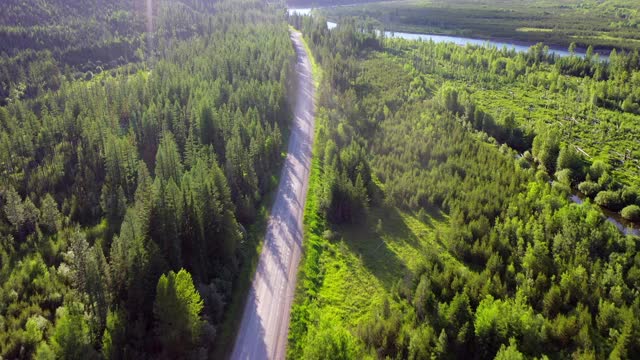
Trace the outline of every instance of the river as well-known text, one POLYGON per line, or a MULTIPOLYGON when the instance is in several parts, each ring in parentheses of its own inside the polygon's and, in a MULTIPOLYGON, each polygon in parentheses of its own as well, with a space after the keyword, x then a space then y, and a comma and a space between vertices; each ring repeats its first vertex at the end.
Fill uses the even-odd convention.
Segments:
MULTIPOLYGON (((634 224, 627 221, 620 216, 620 214, 610 211, 604 208, 600 207, 600 209, 606 218, 606 220, 614 224, 619 231, 626 235, 631 235, 640 236, 640 229, 635 226, 634 224)), ((569 197, 574 203, 581 204, 584 202, 580 194, 573 194, 569 197)))
MULTIPOLYGON (((460 45, 492 46, 501 49, 503 48, 512 49, 518 52, 527 52, 531 46, 536 44, 523 42, 509 42, 494 40, 480 39, 449 35, 441 35, 421 33, 413 33, 394 31, 385 31, 385 36, 391 38, 398 38, 410 40, 432 41, 436 43, 448 42, 460 45)), ((288 8, 288 14, 310 15, 313 9, 311 8, 288 8)), ((554 47, 550 47, 549 52, 558 56, 564 57, 572 55, 566 50, 554 47)), ((333 29, 338 25, 334 22, 327 21, 328 29, 333 29)), ((582 57, 586 55, 584 51, 576 49, 575 55, 582 57)), ((608 60, 608 56, 600 53, 600 59, 605 61, 608 60)))

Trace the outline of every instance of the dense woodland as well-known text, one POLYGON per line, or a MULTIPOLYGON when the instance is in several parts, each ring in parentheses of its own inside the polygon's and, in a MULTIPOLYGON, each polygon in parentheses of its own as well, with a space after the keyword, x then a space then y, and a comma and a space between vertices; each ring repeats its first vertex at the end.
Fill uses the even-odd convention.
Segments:
POLYGON ((25 97, 33 97, 47 90, 57 90, 65 78, 88 78, 107 69, 143 60, 146 51, 145 12, 145 3, 128 0, 110 0, 97 2, 57 0, 45 2, 8 0, 3 3, 3 10, 0 18, 0 105, 25 97))
POLYGON ((566 48, 574 41, 584 50, 590 45, 605 52, 613 48, 636 49, 640 47, 640 6, 636 1, 620 0, 452 0, 442 2, 406 1, 372 2, 355 6, 344 6, 322 9, 331 19, 354 16, 373 18, 382 23, 390 30, 435 34, 452 34, 484 39, 506 39, 531 43, 543 42, 547 44, 566 48))
POLYGON ((603 216, 599 204, 635 221, 638 208, 637 172, 633 142, 637 124, 638 82, 640 65, 637 53, 616 53, 607 64, 592 56, 556 58, 541 44, 522 54, 496 49, 381 39, 365 25, 348 18, 329 31, 324 20, 293 16, 289 21, 304 33, 322 69, 314 166, 306 216, 307 236, 297 298, 293 309, 288 357, 293 358, 500 358, 632 358, 640 349, 640 261, 638 237, 624 235, 603 216), (392 207, 426 224, 432 244, 426 251, 411 253, 412 267, 399 266, 403 274, 388 281, 380 266, 393 266, 399 255, 389 252, 390 241, 371 244, 373 255, 357 251, 379 234, 384 241, 391 217, 383 217, 372 224, 371 217, 392 207), (362 271, 373 275, 373 284, 388 284, 380 295, 372 291, 376 286, 358 283, 362 271), (570 193, 579 189, 588 200, 582 206, 569 200, 570 193), (630 146, 622 159, 608 152, 617 146, 630 146), (351 279, 342 294, 334 283, 340 276, 351 279), (332 259, 352 257, 352 262, 339 263, 332 259))
MULTIPOLYGON (((640 242, 637 236, 625 235, 603 216, 603 211, 630 226, 640 221, 640 153, 637 149, 640 93, 640 57, 637 51, 614 51, 604 63, 591 47, 585 56, 556 57, 541 43, 522 54, 502 49, 388 39, 378 36, 372 19, 344 19, 331 31, 325 20, 291 15, 287 20, 304 34, 316 60, 315 75, 320 76, 312 177, 305 217, 305 251, 290 328, 288 358, 355 358, 425 359, 430 358, 630 358, 640 351, 640 242), (412 221, 422 232, 413 237, 395 225, 412 221), (410 250, 400 255, 392 238, 410 250), (571 194, 584 199, 583 205, 572 202, 571 194), (344 289, 337 285, 354 278, 344 289)), ((9 359, 164 358, 214 358, 224 353, 215 345, 229 346, 231 302, 241 303, 241 273, 250 271, 267 197, 276 184, 290 119, 291 70, 295 57, 281 5, 256 0, 182 1, 135 2, 130 0, 82 1, 7 1, 0 18, 0 357, 9 359)), ((614 1, 586 2, 582 15, 601 9, 618 36, 634 38, 637 10, 614 1)), ((568 50, 592 43, 578 40, 568 50)), ((617 39, 604 39, 606 45, 619 44, 617 39)))
POLYGON ((251 225, 256 221, 265 196, 275 185, 290 117, 287 95, 294 56, 282 10, 258 1, 155 1, 151 19, 129 1, 76 3, 65 1, 2 4, 3 57, 2 98, 11 93, 0 113, 0 357, 9 359, 166 358, 209 357, 240 269, 250 252, 251 225), (73 73, 110 60, 101 57, 99 48, 111 56, 122 57, 128 65, 110 64, 111 70, 76 78, 73 73), (119 54, 110 47, 117 43, 134 47, 119 54), (145 27, 147 20, 153 23, 152 30, 145 27))
POLYGON ((289 7, 296 8, 307 8, 327 6, 341 6, 346 5, 359 4, 371 2, 376 0, 289 0, 286 2, 289 7))

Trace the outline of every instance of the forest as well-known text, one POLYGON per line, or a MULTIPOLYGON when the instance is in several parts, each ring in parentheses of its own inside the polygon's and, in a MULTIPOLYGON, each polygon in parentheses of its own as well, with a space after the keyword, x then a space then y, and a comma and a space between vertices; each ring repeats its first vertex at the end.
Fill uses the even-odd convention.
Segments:
POLYGON ((640 62, 637 51, 615 51, 608 62, 601 62, 591 48, 586 57, 555 57, 542 43, 523 53, 502 49, 384 38, 362 19, 344 17, 335 29, 329 30, 324 18, 292 15, 289 23, 303 32, 322 70, 317 116, 317 129, 308 205, 305 211, 305 248, 290 325, 288 358, 316 359, 379 358, 412 359, 439 358, 556 359, 632 358, 640 349, 640 301, 640 272, 639 237, 621 233, 602 213, 613 210, 631 222, 638 220, 638 173, 635 135, 638 121, 637 103, 640 62), (580 205, 571 200, 572 194, 585 199, 580 205))
POLYGON ((63 78, 89 78, 98 73, 121 66, 142 61, 145 55, 147 35, 145 29, 144 3, 127 0, 111 0, 99 2, 60 0, 46 2, 6 0, 3 4, 3 10, 0 16, 0 97, 0 106, 24 96, 31 98, 47 90, 57 90, 60 86, 63 78))
MULTIPOLYGON (((331 8, 305 16, 287 13, 284 2, 253 0, 48 0, 4 0, 0 17, 0 359, 218 359, 230 356, 245 305, 260 271, 259 264, 284 161, 301 161, 286 153, 289 134, 298 127, 299 84, 315 84, 315 109, 302 108, 306 116, 316 112, 307 202, 284 199, 290 215, 304 206, 304 228, 289 237, 304 237, 297 279, 291 277, 297 264, 275 264, 284 277, 278 284, 295 292, 286 342, 287 359, 628 359, 640 352, 640 89, 639 6, 627 0, 525 0, 422 2, 412 0, 331 8), (536 42, 526 53, 504 48, 402 40, 384 36, 388 28, 536 42), (300 30, 311 57, 312 77, 305 77, 303 50, 292 29, 300 30), (549 50, 551 45, 566 47, 570 56, 560 56, 549 50), (339 22, 331 30, 324 15, 339 22)), ((287 249, 265 246, 277 262, 279 251, 293 253, 295 243, 287 249)), ((290 6, 316 6, 315 1, 291 0, 290 6)), ((330 0, 319 5, 344 5, 352 1, 330 0)), ((272 318, 290 319, 288 312, 272 318)))
POLYGON ((228 343, 230 304, 242 301, 241 284, 263 230, 264 209, 277 180, 290 119, 291 68, 295 58, 282 8, 259 1, 158 1, 149 12, 132 1, 78 2, 65 0, 49 2, 5 2, 0 20, 2 37, 0 131, 0 359, 209 358, 228 343))
MULTIPOLYGON (((294 8, 309 8, 321 6, 341 6, 357 4, 361 4, 375 2, 378 0, 289 0, 285 2, 289 7, 294 8)), ((390 0, 395 1, 397 0, 390 0)))
POLYGON ((631 50, 640 49, 640 6, 637 1, 619 0, 561 0, 557 1, 543 0, 452 0, 440 2, 436 1, 401 0, 397 1, 381 1, 351 6, 339 6, 321 9, 322 13, 334 20, 344 17, 372 18, 383 24, 387 30, 435 34, 449 34, 484 39, 500 39, 530 43, 544 42, 546 45, 566 48, 574 41, 582 50, 592 45, 596 51, 607 51, 613 48, 631 50))

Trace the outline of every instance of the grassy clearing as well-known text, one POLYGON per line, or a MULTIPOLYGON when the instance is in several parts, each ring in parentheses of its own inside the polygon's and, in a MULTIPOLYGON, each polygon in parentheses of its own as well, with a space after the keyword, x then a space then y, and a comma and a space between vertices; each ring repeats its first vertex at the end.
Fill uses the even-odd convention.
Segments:
MULTIPOLYGON (((308 202, 307 210, 315 210, 307 213, 306 250, 302 268, 291 328, 289 358, 299 358, 305 345, 307 333, 314 333, 313 329, 323 322, 329 321, 339 328, 353 330, 389 296, 394 285, 410 273, 417 271, 424 253, 433 252, 445 262, 453 264, 464 272, 470 271, 446 250, 446 245, 438 240, 448 227, 448 218, 442 214, 426 215, 419 219, 415 215, 402 212, 392 207, 379 207, 370 209, 368 216, 361 224, 340 227, 330 231, 321 231, 325 224, 320 223, 315 202, 308 202)), ((319 168, 316 167, 309 198, 317 198, 315 191, 319 188, 319 168)))
POLYGON ((620 37, 607 35, 606 33, 601 33, 601 34, 593 36, 573 36, 571 37, 578 40, 587 41, 608 40, 612 41, 621 42, 625 42, 640 43, 640 39, 626 38, 620 37))

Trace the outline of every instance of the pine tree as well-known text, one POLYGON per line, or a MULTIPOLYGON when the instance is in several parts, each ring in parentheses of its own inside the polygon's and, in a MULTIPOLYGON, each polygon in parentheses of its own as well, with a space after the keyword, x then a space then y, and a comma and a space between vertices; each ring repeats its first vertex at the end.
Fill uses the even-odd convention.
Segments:
POLYGON ((155 331, 162 345, 163 351, 170 358, 180 358, 185 356, 198 342, 203 323, 200 315, 203 309, 203 302, 193 283, 191 275, 182 268, 177 274, 172 271, 165 275, 163 274, 158 281, 153 311, 156 319, 155 331))

